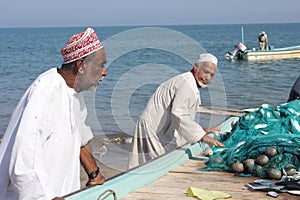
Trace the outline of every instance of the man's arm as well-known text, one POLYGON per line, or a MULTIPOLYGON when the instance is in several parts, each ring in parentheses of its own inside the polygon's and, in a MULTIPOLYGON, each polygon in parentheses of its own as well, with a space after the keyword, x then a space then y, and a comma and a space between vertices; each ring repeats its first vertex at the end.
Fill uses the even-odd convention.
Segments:
POLYGON ((204 130, 198 122, 194 121, 195 115, 195 111, 197 108, 199 103, 196 97, 190 84, 186 83, 178 90, 173 101, 171 110, 173 123, 175 124, 175 129, 177 129, 179 134, 185 138, 185 140, 192 144, 193 144, 199 141, 202 141, 206 143, 211 143, 218 146, 225 146, 213 138, 207 135, 207 132, 214 131, 214 129, 210 129, 204 130))
POLYGON ((199 141, 206 133, 200 125, 200 124, 195 121, 195 111, 198 104, 200 103, 198 97, 197 99, 197 94, 194 93, 193 86, 192 86, 187 82, 185 82, 177 91, 177 92, 172 102, 171 114, 171 118, 173 126, 184 139, 191 144, 193 144, 199 141))
POLYGON ((88 186, 99 184, 103 184, 105 182, 105 178, 102 176, 96 163, 95 160, 92 155, 89 144, 85 145, 86 146, 81 147, 80 154, 80 161, 85 170, 89 177, 89 181, 85 184, 88 186))

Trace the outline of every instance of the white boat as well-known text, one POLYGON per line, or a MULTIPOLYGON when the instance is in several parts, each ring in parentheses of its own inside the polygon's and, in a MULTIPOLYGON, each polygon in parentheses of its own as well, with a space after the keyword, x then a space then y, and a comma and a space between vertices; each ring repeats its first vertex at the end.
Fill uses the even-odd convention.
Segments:
POLYGON ((280 48, 274 48, 274 46, 269 46, 268 50, 258 50, 254 48, 250 49, 248 49, 244 43, 244 36, 243 27, 241 27, 242 42, 237 43, 235 46, 234 50, 231 52, 227 52, 225 55, 226 59, 230 61, 240 60, 255 61, 273 60, 286 59, 300 59, 300 45, 280 48))
POLYGON ((246 46, 242 43, 238 43, 235 47, 235 49, 231 52, 229 52, 225 55, 226 59, 231 60, 229 61, 238 60, 259 61, 268 60, 289 59, 300 59, 300 45, 296 46, 287 47, 281 48, 270 48, 270 50, 257 50, 253 49, 251 50, 246 48, 246 46))

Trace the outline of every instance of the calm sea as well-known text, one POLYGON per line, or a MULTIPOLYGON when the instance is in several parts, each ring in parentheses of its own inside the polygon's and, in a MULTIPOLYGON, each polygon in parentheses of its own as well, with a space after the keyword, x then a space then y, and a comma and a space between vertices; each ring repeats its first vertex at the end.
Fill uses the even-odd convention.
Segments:
MULTIPOLYGON (((225 59, 225 53, 233 50, 235 44, 241 41, 241 28, 243 26, 245 45, 250 48, 258 48, 258 34, 264 30, 268 35, 270 44, 275 47, 284 47, 296 45, 300 45, 300 24, 249 24, 247 25, 189 25, 154 27, 94 27, 107 51, 108 64, 107 66, 109 75, 105 77, 96 92, 85 92, 88 107, 90 114, 87 122, 92 128, 97 136, 114 133, 132 133, 135 122, 145 106, 150 96, 161 82, 173 76, 190 70, 199 53, 206 51, 216 55, 219 60, 218 73, 210 87, 201 90, 202 105, 209 106, 235 109, 252 108, 265 103, 275 106, 286 101, 292 84, 300 74, 300 60, 289 60, 258 62, 230 62, 225 59)), ((4 28, 0 29, 0 125, 0 133, 4 133, 12 113, 19 100, 27 88, 39 74, 53 67, 59 67, 62 62, 60 51, 72 34, 83 31, 86 27, 69 28, 4 28)), ((213 119, 200 116, 199 122, 204 126, 211 126, 218 123, 222 119, 213 119)))
MULTIPOLYGON (((89 108, 95 114, 89 118, 96 134, 130 132, 134 122, 142 111, 148 99, 159 83, 175 75, 189 70, 199 51, 193 51, 195 44, 186 44, 193 41, 207 51, 217 56, 219 60, 218 69, 220 77, 214 81, 210 88, 202 89, 201 96, 203 105, 236 109, 255 107, 266 102, 274 106, 286 101, 291 86, 300 73, 299 60, 288 60, 261 62, 228 62, 224 57, 225 52, 233 50, 235 44, 241 41, 241 27, 243 27, 245 44, 250 48, 258 48, 257 35, 264 30, 268 35, 270 44, 276 47, 282 47, 300 45, 300 24, 252 24, 250 25, 194 25, 168 26, 152 28, 146 27, 94 27, 96 31, 108 50, 107 54, 109 64, 107 67, 109 74, 103 81, 95 93, 87 92, 88 98, 92 98, 94 102, 88 102, 89 108), (97 119, 97 125, 93 122, 95 115, 97 119), (172 47, 182 50, 177 53, 172 47), (137 45, 142 41, 144 45, 137 45), (190 54, 192 58, 187 58, 190 54)), ((52 67, 59 67, 62 62, 60 51, 72 34, 83 31, 86 27, 77 27, 75 28, 18 28, 0 29, 0 78, 0 133, 4 133, 12 113, 18 101, 27 88, 38 75, 52 67)))

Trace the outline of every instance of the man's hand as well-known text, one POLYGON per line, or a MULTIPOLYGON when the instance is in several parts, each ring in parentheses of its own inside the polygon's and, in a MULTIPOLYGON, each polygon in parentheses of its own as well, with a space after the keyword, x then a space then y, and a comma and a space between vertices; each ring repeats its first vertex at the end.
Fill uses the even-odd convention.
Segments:
POLYGON ((207 135, 206 135, 202 137, 201 141, 205 143, 206 143, 211 146, 215 146, 224 147, 225 145, 217 140, 216 140, 213 138, 207 135))
POLYGON ((213 128, 208 128, 203 130, 207 133, 207 134, 212 133, 215 135, 219 135, 219 133, 221 129, 220 127, 215 127, 213 128))
MULTIPOLYGON (((87 174, 89 174, 93 172, 98 169, 99 170, 95 161, 93 157, 90 149, 90 145, 88 143, 88 145, 81 147, 80 155, 80 159, 81 163, 85 170, 87 174)), ((90 178, 88 182, 87 181, 86 186, 89 186, 98 184, 102 184, 105 182, 105 178, 100 174, 102 173, 98 173, 96 177, 94 177, 90 178)))
POLYGON ((86 184, 86 186, 90 186, 99 184, 103 184, 106 180, 100 173, 94 178, 89 180, 88 181, 86 184))

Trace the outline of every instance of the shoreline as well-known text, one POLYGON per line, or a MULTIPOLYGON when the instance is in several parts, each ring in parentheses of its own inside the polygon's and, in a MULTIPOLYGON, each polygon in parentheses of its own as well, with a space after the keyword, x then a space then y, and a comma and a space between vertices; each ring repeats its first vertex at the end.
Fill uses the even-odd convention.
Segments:
MULTIPOLYGON (((127 170, 127 155, 123 153, 128 151, 128 147, 132 145, 128 143, 128 138, 132 138, 126 134, 122 133, 117 133, 115 134, 109 134, 104 137, 99 136, 95 136, 90 142, 91 150, 96 162, 100 169, 100 172, 105 178, 107 180, 127 170), (99 152, 104 145, 107 151, 105 152, 99 152), (98 155, 102 153, 104 155, 98 155)), ((80 178, 81 180, 81 189, 85 188, 85 185, 88 180, 88 177, 84 169, 81 164, 80 178)))

